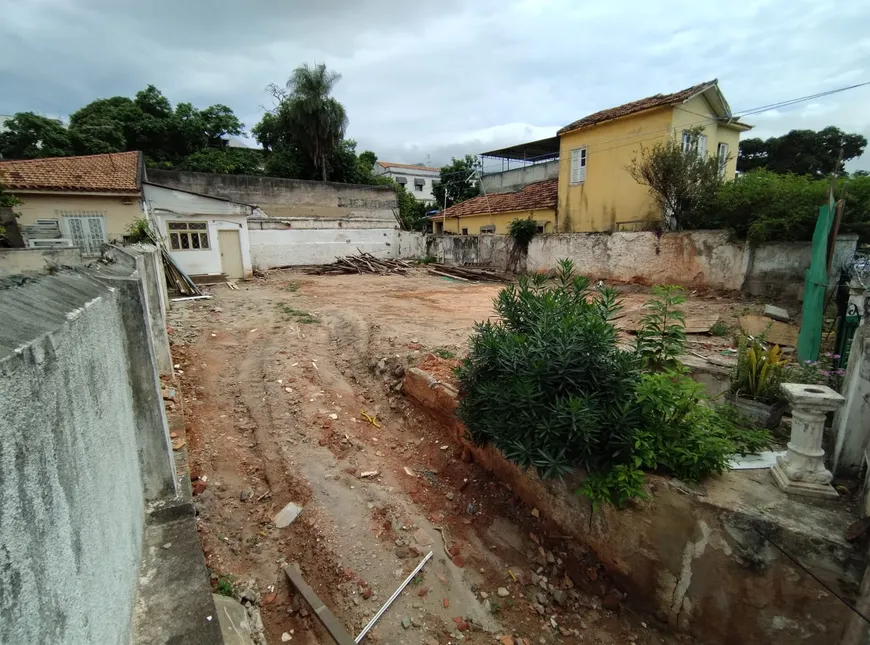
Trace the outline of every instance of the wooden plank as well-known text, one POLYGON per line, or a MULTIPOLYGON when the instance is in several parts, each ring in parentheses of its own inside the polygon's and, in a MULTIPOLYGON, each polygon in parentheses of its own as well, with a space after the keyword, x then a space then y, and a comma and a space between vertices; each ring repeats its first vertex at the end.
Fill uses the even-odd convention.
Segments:
POLYGON ((799 329, 797 326, 773 320, 764 316, 754 315, 746 315, 738 318, 740 327, 744 334, 755 337, 763 336, 766 342, 782 346, 796 347, 798 338, 799 329))
POLYGON ((338 645, 355 645, 354 638, 348 634, 343 625, 307 584, 303 578, 298 564, 294 562, 283 566, 283 570, 291 583, 304 598, 329 634, 338 645))

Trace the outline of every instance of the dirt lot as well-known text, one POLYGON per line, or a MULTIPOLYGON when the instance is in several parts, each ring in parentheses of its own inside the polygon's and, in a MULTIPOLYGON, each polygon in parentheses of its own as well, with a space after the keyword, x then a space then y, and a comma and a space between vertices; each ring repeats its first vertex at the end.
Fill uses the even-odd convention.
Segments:
MULTIPOLYGON (((205 478, 198 488, 199 529, 212 579, 231 574, 239 585, 253 578, 262 598, 262 615, 269 644, 291 635, 293 643, 332 643, 303 602, 290 591, 280 567, 285 562, 299 562, 307 582, 355 635, 430 549, 434 557, 382 618, 365 642, 386 644, 485 643, 554 643, 688 643, 662 631, 654 617, 637 615, 583 546, 560 538, 506 488, 450 444, 441 425, 412 406, 400 393, 402 369, 426 359, 430 351, 461 353, 474 322, 488 318, 498 285, 457 283, 420 272, 410 276, 312 276, 283 271, 239 286, 238 292, 215 286, 213 300, 177 303, 170 315, 174 356, 184 397, 185 429, 193 475, 205 478), (287 528, 277 529, 272 518, 290 501, 305 507, 297 519, 287 528)), ((712 296, 692 299, 688 312, 722 317, 729 325, 747 304, 712 296)), ((628 321, 649 294, 640 290, 624 294, 628 321)), ((697 344, 715 352, 727 342, 707 336, 697 344)))

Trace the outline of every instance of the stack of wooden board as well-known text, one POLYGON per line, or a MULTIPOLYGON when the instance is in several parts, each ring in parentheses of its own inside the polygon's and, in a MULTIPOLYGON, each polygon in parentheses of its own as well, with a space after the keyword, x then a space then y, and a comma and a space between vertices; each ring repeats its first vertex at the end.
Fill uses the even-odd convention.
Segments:
POLYGON ((379 259, 368 253, 359 252, 359 254, 338 258, 331 264, 308 268, 305 273, 316 275, 365 273, 382 274, 407 274, 408 270, 412 268, 412 264, 398 259, 379 259))

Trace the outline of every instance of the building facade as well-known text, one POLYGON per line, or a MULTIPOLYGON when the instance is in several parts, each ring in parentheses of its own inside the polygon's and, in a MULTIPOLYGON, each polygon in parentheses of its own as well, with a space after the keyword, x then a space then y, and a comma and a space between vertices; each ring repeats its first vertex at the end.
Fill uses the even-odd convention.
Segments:
POLYGON ((375 175, 384 175, 388 176, 401 185, 419 201, 434 204, 435 199, 432 188, 440 182, 440 169, 419 164, 412 165, 378 161, 375 165, 374 171, 375 175))

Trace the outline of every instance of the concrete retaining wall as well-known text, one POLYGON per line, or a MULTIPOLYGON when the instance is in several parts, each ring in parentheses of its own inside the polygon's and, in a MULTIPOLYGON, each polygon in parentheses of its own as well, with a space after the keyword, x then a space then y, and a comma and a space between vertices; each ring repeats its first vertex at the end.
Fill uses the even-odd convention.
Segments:
POLYGON ((157 377, 157 360, 151 337, 152 321, 141 275, 133 275, 123 261, 96 268, 0 280, 0 456, 0 644, 55 644, 130 643, 131 613, 137 588, 146 501, 175 497, 175 473, 157 377))
POLYGON ((842 536, 853 518, 836 503, 826 507, 801 503, 778 490, 767 471, 736 471, 708 479, 703 485, 690 487, 668 477, 648 476, 648 499, 620 510, 608 506, 593 513, 590 502, 574 493, 582 483, 582 475, 563 482, 541 481, 535 474, 520 469, 491 446, 479 447, 467 441, 465 427, 454 417, 458 393, 418 369, 408 370, 403 390, 452 428, 456 442, 469 449, 475 460, 502 479, 527 505, 539 509, 543 519, 554 522, 559 533, 572 536, 591 547, 626 593, 629 604, 708 644, 752 643, 788 645, 798 642, 810 645, 837 643, 851 611, 759 534, 759 530, 795 556, 819 578, 850 601, 855 596, 866 558, 864 550, 853 548, 842 536))
MULTIPOLYGON (((559 259, 568 258, 575 262, 577 271, 593 278, 645 284, 662 283, 730 290, 744 290, 757 295, 769 295, 797 299, 802 295, 804 274, 810 263, 810 243, 769 244, 753 248, 744 243, 732 241, 726 231, 684 231, 671 233, 637 232, 549 234, 535 237, 530 244, 526 265, 529 271, 546 271, 554 268, 559 259)), ((447 263, 489 262, 498 266, 506 266, 512 246, 510 237, 494 235, 462 236, 441 235, 428 237, 428 253, 447 263)), ((857 236, 843 236, 837 239, 831 276, 853 256, 857 243, 857 236)))
POLYGON ((395 223, 394 211, 398 208, 395 190, 387 186, 364 186, 349 184, 253 176, 204 173, 147 169, 147 180, 163 186, 231 200, 235 202, 259 207, 269 217, 282 217, 344 218, 378 220, 385 222, 395 223))

